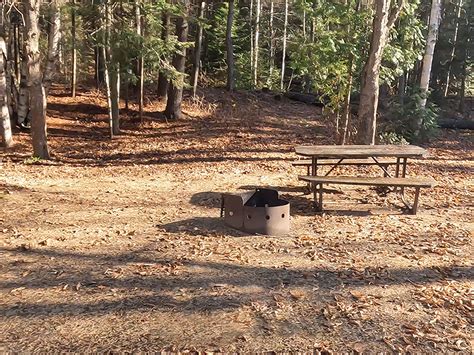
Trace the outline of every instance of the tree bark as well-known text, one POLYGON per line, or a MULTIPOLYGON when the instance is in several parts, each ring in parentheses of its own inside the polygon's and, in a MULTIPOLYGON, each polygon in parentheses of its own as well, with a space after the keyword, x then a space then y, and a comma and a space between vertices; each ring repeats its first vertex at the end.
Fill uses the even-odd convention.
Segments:
MULTIPOLYGON (((250 0, 249 16, 250 36, 250 71, 251 75, 253 75, 254 69, 254 29, 253 16, 254 0, 250 0)), ((230 7, 230 2, 229 5, 230 7)))
POLYGON ((453 43, 449 61, 448 66, 446 77, 446 82, 444 92, 444 97, 447 97, 449 89, 451 70, 455 55, 457 45, 457 41, 461 12, 463 4, 463 0, 459 0, 458 4, 456 5, 458 6, 456 18, 455 29, 454 31, 452 43, 453 43))
MULTIPOLYGON (((139 78, 139 116, 140 122, 143 122, 144 97, 144 58, 142 54, 138 60, 139 78)), ((143 20, 141 14, 141 10, 140 6, 139 1, 136 1, 135 7, 136 11, 136 30, 138 36, 143 36, 143 20)), ((128 90, 128 79, 127 81, 127 92, 128 90)))
POLYGON ((273 25, 274 17, 274 1, 272 0, 270 2, 270 9, 269 30, 270 31, 269 46, 270 50, 269 51, 270 56, 269 61, 269 76, 268 85, 271 90, 272 83, 272 79, 275 61, 274 34, 275 36, 274 29, 274 23, 273 25))
MULTIPOLYGON (((182 47, 175 55, 173 59, 173 65, 179 74, 177 79, 169 85, 167 104, 164 114, 167 119, 178 120, 183 119, 182 108, 183 89, 185 72, 186 48, 182 47)), ((176 34, 179 42, 183 43, 187 42, 188 30, 188 25, 187 16, 188 14, 189 0, 183 1, 185 12, 182 16, 177 19, 176 26, 176 34)))
MULTIPOLYGON (((439 25, 441 6, 441 0, 432 0, 431 10, 430 13, 429 28, 425 51, 422 67, 420 83, 420 88, 421 96, 419 103, 420 108, 425 108, 427 100, 432 64, 435 46, 437 41, 437 37, 439 25)), ((414 135, 418 137, 422 128, 423 120, 422 116, 420 116, 415 118, 415 128, 414 135)))
POLYGON ((227 16, 226 39, 226 45, 227 67, 227 91, 233 91, 235 86, 234 64, 233 41, 232 36, 232 32, 234 12, 234 0, 229 0, 228 14, 227 16))
POLYGON ((253 79, 253 86, 256 88, 258 85, 258 68, 259 50, 259 46, 260 24, 261 0, 256 0, 255 22, 255 31, 254 52, 254 58, 253 79))
POLYGON ((61 24, 60 5, 59 0, 53 0, 51 3, 51 15, 49 35, 48 42, 48 49, 47 62, 44 73, 43 77, 43 81, 46 95, 48 95, 49 90, 52 84, 54 78, 54 74, 57 72, 58 66, 57 66, 59 54, 59 44, 61 37, 61 33, 60 28, 61 24))
MULTIPOLYGON (((426 95, 428 91, 432 64, 435 46, 437 41, 437 37, 439 25, 441 6, 441 0, 433 0, 432 2, 430 15, 429 28, 425 51, 423 59, 422 69, 420 83, 420 90, 424 97, 420 101, 420 106, 424 108, 427 100, 426 95)), ((421 122, 417 119, 417 126, 421 128, 421 122)))
MULTIPOLYGON (((164 71, 160 71, 158 81, 158 97, 166 100, 168 91, 169 81, 164 71)), ((170 28, 170 13, 165 12, 162 17, 162 30, 161 37, 166 44, 169 40, 170 28)))
POLYGON ((203 27, 201 22, 199 21, 203 21, 205 8, 206 4, 205 1, 201 1, 200 6, 198 12, 198 21, 196 34, 194 51, 193 64, 193 68, 191 80, 191 84, 193 87, 193 96, 196 96, 196 94, 198 83, 200 69, 201 53, 202 42, 203 34, 203 27))
POLYGON ((399 0, 397 5, 390 12, 390 6, 391 0, 380 0, 375 2, 376 8, 372 28, 372 32, 369 55, 364 67, 361 80, 362 87, 360 95, 360 103, 358 113, 360 122, 359 139, 360 143, 365 144, 375 144, 376 127, 379 91, 379 77, 383 51, 388 39, 389 32, 398 16, 403 6, 403 0, 399 0))
POLYGON ((288 16, 288 0, 285 0, 284 25, 283 31, 282 58, 281 71, 281 75, 280 90, 283 91, 284 89, 285 63, 286 61, 286 50, 287 36, 288 16))
POLYGON ((28 82, 30 97, 30 108, 32 117, 31 124, 31 131, 33 147, 33 156, 43 159, 49 159, 50 157, 48 148, 47 137, 46 112, 46 105, 45 94, 42 80, 41 61, 41 54, 39 48, 39 39, 40 35, 39 22, 40 8, 41 0, 23 0, 25 11, 24 15, 25 19, 26 41, 26 55, 28 56, 27 65, 28 82))
MULTIPOLYGON (((8 148, 13 146, 13 141, 10 117, 10 114, 7 97, 7 51, 6 44, 4 36, 4 28, 0 28, 0 132, 2 139, 2 146, 8 148)), ((3 5, 1 5, 1 14, 3 17, 3 5)))
POLYGON ((71 62, 71 95, 74 99, 76 95, 77 75, 77 59, 76 36, 76 10, 75 8, 76 4, 75 0, 71 0, 71 7, 72 5, 71 14, 71 27, 72 31, 71 38, 72 43, 71 62))

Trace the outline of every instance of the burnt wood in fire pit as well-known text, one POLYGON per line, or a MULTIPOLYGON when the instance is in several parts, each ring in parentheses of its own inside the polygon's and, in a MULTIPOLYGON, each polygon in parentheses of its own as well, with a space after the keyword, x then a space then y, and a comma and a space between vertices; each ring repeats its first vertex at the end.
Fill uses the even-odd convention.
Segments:
POLYGON ((254 191, 239 193, 222 193, 221 217, 223 217, 226 224, 232 227, 246 232, 269 235, 282 235, 289 232, 290 205, 288 201, 279 199, 277 190, 258 188, 254 191))

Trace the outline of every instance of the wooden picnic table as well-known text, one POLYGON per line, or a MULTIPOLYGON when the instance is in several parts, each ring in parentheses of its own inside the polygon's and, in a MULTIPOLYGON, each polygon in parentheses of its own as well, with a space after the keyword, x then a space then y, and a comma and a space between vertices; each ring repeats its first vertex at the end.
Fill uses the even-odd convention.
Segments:
MULTIPOLYGON (((311 171, 311 175, 317 176, 318 164, 318 160, 323 159, 339 159, 334 165, 326 174, 326 176, 342 163, 346 159, 371 159, 384 171, 384 175, 390 177, 391 175, 383 164, 379 162, 378 158, 396 158, 395 167, 396 165, 395 177, 405 177, 406 173, 407 163, 407 158, 420 158, 426 156, 427 152, 424 148, 413 145, 320 145, 306 146, 302 145, 295 147, 295 154, 312 158, 311 171)), ((360 165, 364 165, 362 162, 360 165)))
POLYGON ((420 147, 412 145, 349 145, 345 146, 331 145, 320 145, 316 146, 295 146, 296 154, 311 158, 311 162, 305 160, 301 165, 297 162, 293 163, 294 166, 306 165, 308 169, 308 176, 298 176, 299 179, 308 182, 309 191, 313 191, 316 210, 322 211, 323 205, 323 184, 334 184, 367 185, 393 187, 393 191, 399 190, 402 201, 409 208, 413 214, 416 214, 418 206, 418 199, 421 188, 434 186, 433 180, 406 178, 407 162, 408 158, 420 158, 427 155, 427 151, 420 147), (328 175, 340 165, 353 165, 357 166, 376 165, 384 172, 384 177, 377 178, 365 176, 360 177, 334 176, 328 175), (415 199, 412 207, 405 201, 404 192, 405 187, 415 187, 415 199), (318 175, 318 165, 325 166, 333 166, 323 175, 318 175), (395 166, 394 176, 388 170, 388 166, 395 166), (396 161, 381 160, 381 158, 395 158, 396 161))

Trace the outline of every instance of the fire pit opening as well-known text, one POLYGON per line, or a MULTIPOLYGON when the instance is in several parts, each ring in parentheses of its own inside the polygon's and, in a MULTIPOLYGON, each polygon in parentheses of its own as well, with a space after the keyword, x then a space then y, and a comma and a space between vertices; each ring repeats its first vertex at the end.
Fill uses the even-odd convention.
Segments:
POLYGON ((288 233, 290 228, 290 205, 288 201, 279 198, 277 190, 271 189, 258 188, 254 191, 232 194, 228 193, 222 194, 221 217, 223 217, 226 224, 234 228, 248 232, 253 233, 269 235, 280 235, 288 233))

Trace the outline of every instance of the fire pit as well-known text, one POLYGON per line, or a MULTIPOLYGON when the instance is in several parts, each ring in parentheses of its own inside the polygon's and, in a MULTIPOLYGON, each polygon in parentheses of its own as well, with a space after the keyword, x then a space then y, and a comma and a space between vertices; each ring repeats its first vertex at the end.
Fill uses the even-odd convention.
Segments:
POLYGON ((282 235, 288 233, 290 228, 290 205, 288 201, 279 199, 277 190, 271 189, 258 188, 254 191, 233 194, 229 193, 222 194, 221 217, 223 217, 226 224, 232 227, 246 232, 269 235, 282 235))

